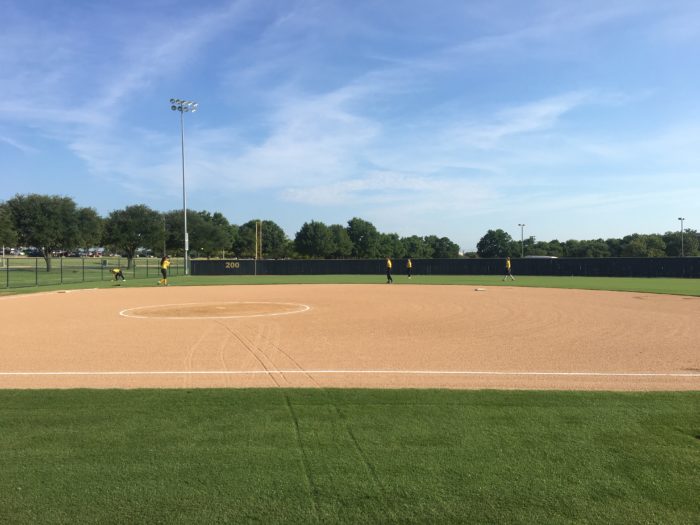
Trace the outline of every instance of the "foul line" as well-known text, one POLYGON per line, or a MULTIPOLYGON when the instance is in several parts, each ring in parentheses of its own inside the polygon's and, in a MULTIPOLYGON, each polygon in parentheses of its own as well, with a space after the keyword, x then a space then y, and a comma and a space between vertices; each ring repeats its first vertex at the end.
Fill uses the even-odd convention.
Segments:
POLYGON ((293 369, 291 370, 258 370, 242 371, 220 370, 185 371, 104 371, 100 372, 78 371, 46 372, 0 372, 0 376, 87 376, 172 375, 259 375, 282 374, 288 375, 295 374, 336 375, 342 374, 387 375, 437 375, 498 376, 570 376, 593 377, 677 377, 700 378, 700 373, 688 372, 670 373, 644 372, 545 372, 538 371, 528 372, 494 371, 443 371, 421 370, 305 370, 293 369))

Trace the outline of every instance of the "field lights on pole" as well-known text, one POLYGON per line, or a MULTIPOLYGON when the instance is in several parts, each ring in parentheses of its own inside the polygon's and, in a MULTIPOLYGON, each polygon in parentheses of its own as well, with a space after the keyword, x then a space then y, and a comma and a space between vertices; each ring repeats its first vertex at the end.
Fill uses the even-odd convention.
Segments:
POLYGON ((685 256, 684 255, 684 234, 683 221, 686 219, 683 217, 679 217, 678 219, 681 223, 681 257, 685 256))
POLYGON ((521 229, 521 258, 523 258, 524 254, 524 227, 526 226, 525 224, 521 224, 519 223, 518 225, 521 229))
POLYGON ((184 274, 188 275, 188 256, 189 242, 187 224, 187 209, 185 185, 185 157, 184 134, 184 113, 197 111, 198 107, 198 103, 192 101, 170 98, 171 110, 180 112, 181 136, 182 181, 183 201, 184 231, 184 274))

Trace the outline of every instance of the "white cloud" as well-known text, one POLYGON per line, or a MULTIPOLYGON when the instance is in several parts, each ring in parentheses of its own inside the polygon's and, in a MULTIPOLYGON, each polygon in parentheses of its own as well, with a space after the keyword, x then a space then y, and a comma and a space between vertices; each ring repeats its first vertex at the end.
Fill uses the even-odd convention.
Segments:
POLYGON ((0 136, 0 142, 3 142, 24 153, 35 153, 37 150, 33 147, 25 144, 10 137, 0 136))

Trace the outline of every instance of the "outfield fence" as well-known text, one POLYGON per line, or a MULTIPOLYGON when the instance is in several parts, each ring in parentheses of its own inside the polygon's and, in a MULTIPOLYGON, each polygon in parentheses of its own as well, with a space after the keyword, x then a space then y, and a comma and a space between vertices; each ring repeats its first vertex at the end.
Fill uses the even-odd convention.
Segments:
MULTIPOLYGON (((126 279, 135 279, 154 278, 160 276, 160 259, 154 258, 133 258, 129 267, 127 258, 118 257, 98 258, 74 258, 68 257, 52 258, 49 270, 45 258, 17 257, 5 257, 0 260, 0 289, 68 284, 70 283, 108 281, 113 279, 112 268, 121 268, 126 279)), ((184 274, 184 265, 182 259, 171 258, 170 275, 176 276, 184 274)))
MULTIPOLYGON (((121 268, 127 279, 155 278, 160 276, 159 258, 135 258, 129 267, 126 258, 119 257, 99 258, 52 258, 49 271, 44 258, 16 257, 0 258, 0 289, 88 282, 108 281, 113 279, 112 268, 121 268)), ((512 259, 512 270, 515 275, 613 277, 667 277, 700 278, 700 257, 666 258, 606 258, 512 259)), ((385 259, 301 260, 271 260, 233 259, 190 260, 192 276, 219 275, 340 275, 383 274, 385 270, 385 259)), ((504 259, 413 259, 413 275, 502 275, 504 270, 504 259)), ((174 276, 184 275, 184 259, 172 257, 169 275, 174 276)), ((393 260, 393 272, 398 275, 406 273, 406 259, 393 260)))
MULTIPOLYGON (((700 257, 666 257, 662 258, 558 258, 554 259, 524 258, 512 258, 512 270, 515 275, 557 276, 624 277, 673 277, 700 278, 700 257)), ((305 260, 277 260, 223 259, 219 260, 192 260, 191 265, 191 275, 321 275, 344 274, 382 274, 385 270, 385 259, 305 260)), ((505 267, 505 259, 413 259, 413 275, 503 275, 505 267)), ((406 274, 406 259, 393 260, 393 273, 406 274)))

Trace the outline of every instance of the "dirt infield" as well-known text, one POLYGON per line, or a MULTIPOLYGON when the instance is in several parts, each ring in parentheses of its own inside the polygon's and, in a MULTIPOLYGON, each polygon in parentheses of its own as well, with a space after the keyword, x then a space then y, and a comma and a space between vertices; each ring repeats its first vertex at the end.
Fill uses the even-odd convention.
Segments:
POLYGON ((355 285, 267 285, 114 289, 42 293, 1 298, 0 388, 273 387, 373 387, 652 390, 699 390, 700 382, 700 298, 633 293, 503 287, 355 285))

